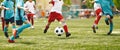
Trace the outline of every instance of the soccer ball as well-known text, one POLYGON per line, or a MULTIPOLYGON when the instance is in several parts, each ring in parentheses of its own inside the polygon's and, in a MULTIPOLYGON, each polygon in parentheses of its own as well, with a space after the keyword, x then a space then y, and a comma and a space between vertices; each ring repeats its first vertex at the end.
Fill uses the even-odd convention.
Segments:
POLYGON ((56 27, 54 31, 54 33, 58 35, 59 36, 61 36, 64 32, 63 28, 59 27, 56 27))

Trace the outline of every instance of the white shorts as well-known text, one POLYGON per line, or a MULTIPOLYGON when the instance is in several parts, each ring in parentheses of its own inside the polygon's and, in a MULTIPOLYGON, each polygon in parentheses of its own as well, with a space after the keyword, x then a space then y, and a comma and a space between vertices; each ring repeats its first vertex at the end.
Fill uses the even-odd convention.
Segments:
POLYGON ((94 8, 95 12, 97 9, 101 9, 101 5, 98 3, 94 3, 94 8))

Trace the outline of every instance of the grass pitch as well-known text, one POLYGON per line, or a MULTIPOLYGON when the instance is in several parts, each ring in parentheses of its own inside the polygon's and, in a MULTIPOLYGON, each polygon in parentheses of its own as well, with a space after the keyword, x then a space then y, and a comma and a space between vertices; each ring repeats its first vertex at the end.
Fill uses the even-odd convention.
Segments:
MULTIPOLYGON (((65 37, 65 35, 63 35, 59 37, 54 33, 54 29, 58 26, 60 26, 60 25, 56 20, 55 22, 51 24, 50 28, 47 33, 48 34, 44 34, 43 31, 46 24, 47 19, 36 19, 35 22, 35 29, 29 29, 29 28, 23 31, 20 35, 20 39, 15 39, 16 43, 12 43, 12 44, 7 42, 7 40, 4 36, 3 32, 1 30, 0 33, 0 50, 120 50, 120 17, 116 16, 115 15, 113 22, 114 20, 114 29, 113 33, 109 36, 108 37, 107 33, 109 29, 109 26, 106 25, 104 21, 105 17, 102 17, 102 18, 98 26, 100 28, 97 31, 97 33, 93 33, 91 27, 93 23, 94 19, 95 18, 85 19, 75 19, 67 20, 67 25, 68 23, 69 30, 72 35, 68 38, 65 37)), ((11 25, 9 28, 9 35, 13 34, 11 32, 11 25)))

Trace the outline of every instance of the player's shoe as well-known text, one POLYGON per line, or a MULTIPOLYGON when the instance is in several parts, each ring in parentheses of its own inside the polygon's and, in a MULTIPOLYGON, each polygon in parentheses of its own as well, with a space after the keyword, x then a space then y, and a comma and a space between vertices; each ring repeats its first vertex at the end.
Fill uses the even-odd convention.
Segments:
POLYGON ((15 41, 14 40, 10 40, 9 38, 8 42, 11 43, 15 43, 15 41))
POLYGON ((96 33, 96 28, 93 24, 92 28, 94 33, 96 33))
POLYGON ((108 20, 105 20, 106 25, 110 25, 109 24, 108 20))
POLYGON ((8 38, 9 37, 8 32, 4 32, 5 37, 8 38))
POLYGON ((13 33, 13 34, 15 38, 17 34, 17 30, 15 29, 14 28, 13 33))
POLYGON ((44 33, 47 33, 47 29, 46 30, 45 28, 44 33))
POLYGON ((68 32, 67 34, 66 32, 66 37, 68 37, 72 35, 68 32))
POLYGON ((111 31, 110 31, 106 34, 109 35, 113 32, 111 31))
POLYGON ((20 36, 16 36, 15 39, 21 38, 20 37, 20 36))

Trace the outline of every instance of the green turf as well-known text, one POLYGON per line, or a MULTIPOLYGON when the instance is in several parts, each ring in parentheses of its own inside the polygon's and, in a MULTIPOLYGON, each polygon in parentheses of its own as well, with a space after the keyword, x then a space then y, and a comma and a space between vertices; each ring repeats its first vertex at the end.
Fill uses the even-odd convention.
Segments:
MULTIPOLYGON (((69 31, 71 32, 72 36, 68 38, 65 37, 65 35, 63 35, 60 37, 57 36, 54 32, 55 27, 60 26, 60 24, 56 21, 53 23, 52 23, 50 28, 47 33, 48 34, 44 34, 43 31, 47 20, 45 19, 36 19, 35 22, 35 29, 29 29, 29 28, 23 31, 21 35, 20 36, 21 39, 15 39, 16 43, 11 44, 7 42, 7 40, 4 36, 2 31, 0 31, 0 50, 120 50, 120 23, 119 25, 120 21, 120 17, 115 17, 114 20, 114 30, 112 34, 113 35, 108 36, 107 33, 109 29, 109 26, 106 25, 104 21, 104 17, 103 17, 100 22, 98 26, 100 28, 98 29, 96 34, 92 32, 91 26, 92 26, 94 19, 95 18, 85 19, 75 19, 67 20, 68 28, 69 26, 69 31)), ((9 33, 11 36, 11 26, 9 29, 9 33)))

